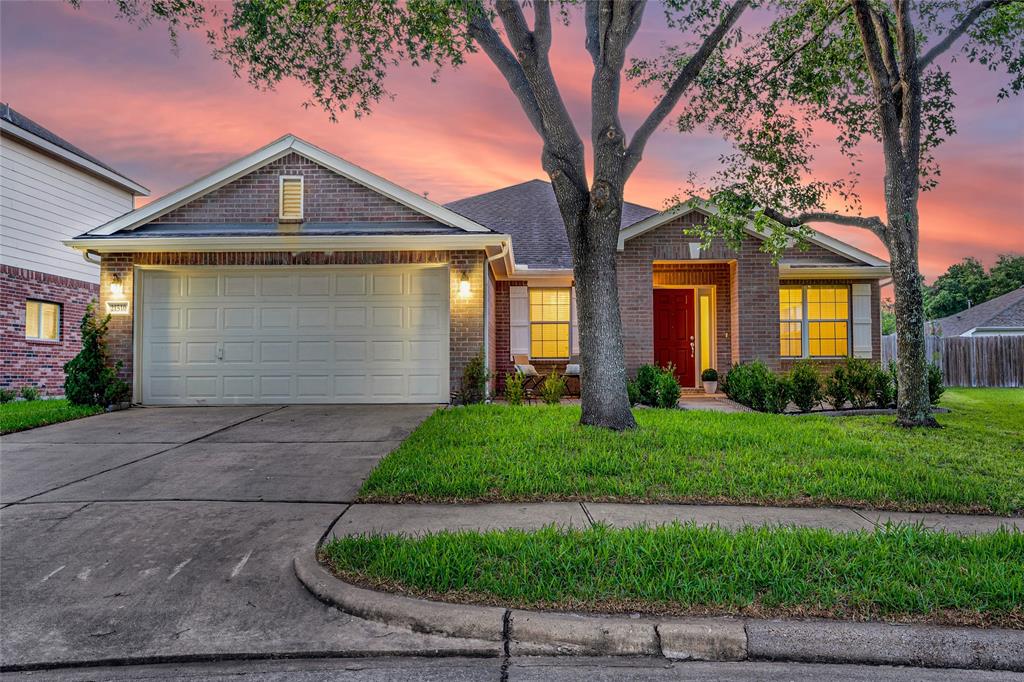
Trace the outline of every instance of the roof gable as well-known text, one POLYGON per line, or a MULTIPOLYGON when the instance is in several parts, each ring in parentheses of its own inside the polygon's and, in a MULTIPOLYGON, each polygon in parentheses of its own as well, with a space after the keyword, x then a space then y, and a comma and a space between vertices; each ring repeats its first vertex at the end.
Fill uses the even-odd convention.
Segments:
MULTIPOLYGON (((626 241, 632 239, 674 220, 695 212, 710 216, 715 214, 716 210, 713 204, 695 197, 684 203, 623 228, 620 232, 618 248, 622 250, 626 241)), ((821 248, 844 257, 854 264, 875 267, 888 267, 887 262, 844 242, 812 229, 810 243, 821 248)), ((746 232, 755 238, 764 238, 763 234, 754 226, 753 221, 747 221, 745 228, 746 232)))
MULTIPOLYGON (((432 201, 291 135, 287 135, 262 148, 194 182, 89 232, 93 236, 107 236, 122 231, 129 231, 166 217, 180 221, 183 211, 175 217, 174 212, 223 188, 226 195, 232 191, 228 185, 292 154, 304 158, 362 187, 369 189, 401 206, 427 218, 466 232, 491 232, 487 228, 432 201)), ((276 199, 277 189, 275 184, 271 193, 276 199)))

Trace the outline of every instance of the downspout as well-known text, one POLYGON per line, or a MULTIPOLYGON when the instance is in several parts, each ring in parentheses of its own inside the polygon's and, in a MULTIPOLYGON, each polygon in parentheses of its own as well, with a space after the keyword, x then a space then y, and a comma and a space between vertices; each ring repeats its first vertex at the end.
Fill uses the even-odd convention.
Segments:
MULTIPOLYGON (((486 258, 483 270, 483 333, 484 340, 483 347, 485 365, 489 366, 490 352, 488 292, 490 285, 489 268, 491 263, 500 258, 505 257, 508 253, 508 243, 503 241, 500 251, 494 255, 486 258)), ((488 383, 487 390, 488 397, 490 397, 491 389, 490 383, 488 383)))
POLYGON ((98 254, 93 251, 87 249, 82 252, 82 256, 85 261, 91 264, 95 265, 100 266, 102 260, 93 260, 89 255, 95 255, 99 258, 98 254))

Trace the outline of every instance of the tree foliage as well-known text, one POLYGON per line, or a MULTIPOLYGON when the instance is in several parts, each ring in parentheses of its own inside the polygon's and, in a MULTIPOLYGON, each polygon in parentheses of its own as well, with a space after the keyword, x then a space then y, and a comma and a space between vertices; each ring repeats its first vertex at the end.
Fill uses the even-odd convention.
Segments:
POLYGON ((967 257, 958 263, 952 265, 929 286, 925 286, 924 295, 926 317, 930 320, 949 316, 1024 286, 1024 257, 1010 254, 1003 254, 998 257, 997 263, 987 272, 982 264, 974 257, 967 257))

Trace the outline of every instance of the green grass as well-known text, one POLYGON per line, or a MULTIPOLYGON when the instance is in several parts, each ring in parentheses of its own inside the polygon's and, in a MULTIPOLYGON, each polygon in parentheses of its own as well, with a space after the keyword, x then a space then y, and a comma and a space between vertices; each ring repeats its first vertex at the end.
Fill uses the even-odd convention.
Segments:
POLYGON ((37 427, 71 420, 96 414, 104 411, 102 407, 72 405, 65 399, 49 400, 21 401, 0 404, 0 435, 29 429, 37 427))
POLYGON ((731 414, 691 411, 636 410, 638 429, 621 434, 578 425, 579 408, 568 406, 477 406, 437 411, 371 473, 361 492, 362 501, 513 501, 569 500, 722 502, 793 505, 841 504, 889 509, 1021 514, 1024 510, 1024 389, 948 389, 941 403, 952 412, 936 416, 944 428, 907 430, 894 425, 892 416, 844 417, 731 414))
POLYGON ((342 578, 376 588, 392 589, 430 598, 531 608, 682 614, 733 614, 759 617, 808 616, 1024 627, 1024 534, 1002 530, 996 533, 962 537, 909 526, 894 526, 872 532, 835 533, 820 529, 748 528, 738 531, 675 524, 654 528, 559 530, 438 533, 415 538, 400 536, 369 536, 334 539, 323 548, 321 558, 342 578))

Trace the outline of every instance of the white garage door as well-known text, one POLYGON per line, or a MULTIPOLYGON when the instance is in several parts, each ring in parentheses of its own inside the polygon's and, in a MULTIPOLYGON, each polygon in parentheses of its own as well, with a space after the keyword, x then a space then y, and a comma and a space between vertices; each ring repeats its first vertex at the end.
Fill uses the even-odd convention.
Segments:
POLYGON ((448 402, 449 282, 447 267, 378 266, 321 268, 196 268, 142 271, 142 402, 155 404, 448 402))

